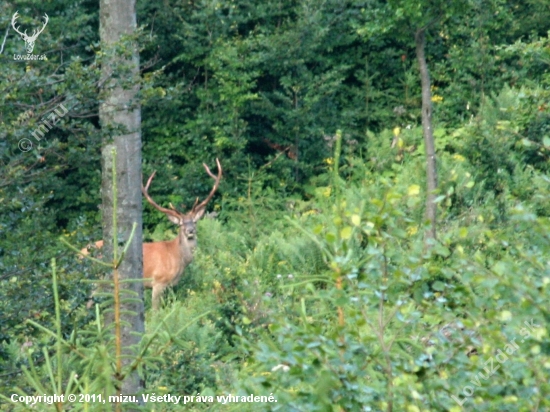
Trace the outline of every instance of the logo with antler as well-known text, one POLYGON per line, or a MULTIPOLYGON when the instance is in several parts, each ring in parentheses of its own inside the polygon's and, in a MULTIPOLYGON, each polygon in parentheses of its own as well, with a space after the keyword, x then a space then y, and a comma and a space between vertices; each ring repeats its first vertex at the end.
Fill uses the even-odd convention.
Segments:
POLYGON ((22 32, 17 28, 15 24, 19 16, 17 10, 12 19, 11 24, 14 29, 22 38, 26 44, 26 50, 28 54, 32 54, 37 37, 42 33, 46 26, 49 20, 48 16, 45 12, 44 19, 44 23, 41 29, 37 29, 33 30, 33 34, 29 36, 26 32, 22 32))

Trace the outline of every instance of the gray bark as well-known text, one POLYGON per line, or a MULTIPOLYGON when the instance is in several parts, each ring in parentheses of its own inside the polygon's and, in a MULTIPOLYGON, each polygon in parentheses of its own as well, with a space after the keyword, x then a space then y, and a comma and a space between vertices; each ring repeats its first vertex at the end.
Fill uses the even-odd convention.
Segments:
POLYGON ((431 241, 436 239, 436 220, 437 206, 435 202, 437 185, 437 175, 435 149, 432 121, 432 113, 431 88, 429 72, 425 56, 425 29, 419 29, 416 33, 415 37, 416 49, 416 54, 421 77, 422 101, 422 124, 425 147, 426 163, 427 185, 426 211, 425 215, 430 224, 430 228, 426 231, 425 236, 426 247, 431 241))
MULTIPOLYGON (((100 36, 104 61, 102 67, 102 99, 100 107, 100 120, 105 139, 102 154, 102 188, 104 256, 112 262, 113 250, 113 199, 112 176, 113 172, 112 149, 116 150, 117 215, 118 239, 123 242, 128 239, 134 222, 138 226, 125 258, 119 268, 119 279, 142 279, 143 264, 142 243, 141 155, 141 111, 137 97, 139 89, 139 57, 137 44, 131 43, 129 53, 111 52, 113 44, 120 42, 121 36, 134 34, 136 27, 135 0, 100 0, 100 36)), ((130 295, 121 293, 121 341, 123 354, 135 354, 144 329, 143 282, 121 283, 121 289, 129 289, 137 294, 138 298, 131 301, 125 299, 130 295)), ((118 386, 122 395, 136 395, 144 388, 136 371, 126 376, 114 376, 122 381, 118 386)), ((131 361, 123 359, 123 366, 131 361)), ((113 321, 112 315, 107 321, 113 321)))

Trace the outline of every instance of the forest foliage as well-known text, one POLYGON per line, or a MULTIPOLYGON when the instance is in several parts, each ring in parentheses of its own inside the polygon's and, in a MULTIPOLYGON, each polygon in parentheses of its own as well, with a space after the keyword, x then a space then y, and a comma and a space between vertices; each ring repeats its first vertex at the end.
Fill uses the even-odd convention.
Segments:
MULTIPOLYGON (((273 395, 279 402, 260 404, 189 403, 188 410, 395 411, 540 411, 550 408, 550 347, 548 343, 550 256, 550 6, 546 0, 435 0, 161 1, 137 2, 138 32, 112 50, 101 49, 98 31, 99 14, 96 2, 14 1, 0 3, 0 206, 0 395, 54 393, 59 390, 112 394, 112 335, 102 327, 100 313, 85 309, 89 293, 102 268, 78 259, 59 237, 79 248, 101 237, 100 193, 101 175, 100 148, 107 131, 99 128, 101 65, 106 53, 128 53, 128 43, 136 39, 140 44, 143 159, 144 175, 157 170, 153 194, 159 204, 191 207, 196 197, 204 197, 212 186, 201 165, 222 161, 225 176, 210 207, 218 217, 199 222, 199 250, 178 285, 166 294, 163 310, 153 314, 147 295, 146 331, 139 368, 149 393, 188 395, 273 395), (426 52, 431 76, 434 130, 438 170, 438 240, 427 250, 424 241, 425 155, 422 137, 420 81, 414 46, 414 31, 427 23, 426 52), (34 53, 47 55, 47 61, 15 61, 13 55, 24 53, 24 42, 10 29, 14 11, 20 12, 19 24, 30 30, 46 12, 50 21, 36 42, 34 53), (39 140, 32 134, 61 103, 68 112, 39 140)), ((144 207, 144 241, 173 239, 175 229, 161 214, 144 207)), ((0 410, 26 410, 1 397, 0 410)), ((114 76, 126 81, 124 67, 117 67, 114 76)), ((180 410, 181 406, 158 405, 159 410, 180 410)))

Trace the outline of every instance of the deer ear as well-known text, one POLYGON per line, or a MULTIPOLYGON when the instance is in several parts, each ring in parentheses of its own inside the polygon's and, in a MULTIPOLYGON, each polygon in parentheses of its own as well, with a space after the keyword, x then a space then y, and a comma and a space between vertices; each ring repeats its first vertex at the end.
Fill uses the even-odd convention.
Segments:
POLYGON ((200 208, 194 213, 193 220, 195 223, 199 220, 201 219, 205 212, 205 207, 201 207, 203 208, 200 208))
POLYGON ((181 223, 181 222, 180 218, 169 214, 166 214, 166 215, 171 222, 177 225, 180 225, 181 223))

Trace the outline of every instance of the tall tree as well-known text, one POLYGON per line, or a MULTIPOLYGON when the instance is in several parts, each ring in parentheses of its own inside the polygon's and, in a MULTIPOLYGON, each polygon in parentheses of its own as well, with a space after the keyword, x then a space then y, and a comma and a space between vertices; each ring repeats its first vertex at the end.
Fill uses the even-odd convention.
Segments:
MULTIPOLYGON (((142 229, 141 170, 141 109, 136 97, 139 90, 139 56, 136 42, 132 37, 136 30, 135 0, 100 0, 100 34, 103 58, 102 66, 103 86, 100 110, 100 119, 105 139, 102 154, 102 193, 103 215, 103 238, 105 242, 105 254, 107 258, 113 258, 113 248, 117 246, 113 244, 114 227, 112 216, 116 212, 118 238, 125 241, 129 238, 133 225, 136 224, 136 231, 125 257, 118 268, 118 276, 120 280, 142 278, 142 229), (114 194, 112 185, 115 169, 117 190, 114 194), (116 151, 116 161, 114 166, 112 152, 116 151)), ((125 351, 124 355, 134 355, 141 335, 144 331, 143 287, 142 282, 120 283, 121 289, 127 288, 136 293, 140 299, 120 300, 120 340, 116 344, 125 351)), ((121 381, 119 389, 124 395, 137 394, 143 386, 136 371, 126 376, 115 376, 121 381)), ((117 365, 117 373, 124 365, 124 359, 119 357, 121 363, 117 365)))
POLYGON ((441 24, 447 17, 460 15, 470 6, 468 2, 441 0, 392 0, 387 2, 372 3, 365 15, 367 18, 363 26, 359 28, 359 32, 366 36, 384 33, 391 29, 395 30, 395 38, 404 44, 409 43, 414 37, 415 50, 420 76, 422 102, 421 115, 425 150, 426 160, 426 186, 427 190, 425 216, 430 225, 424 234, 427 248, 436 237, 437 211, 436 197, 437 185, 437 172, 435 146, 432 121, 432 102, 430 73, 426 57, 426 32, 437 24, 441 24), (379 18, 384 15, 384 19, 379 18))
POLYGON ((437 172, 435 148, 432 120, 432 110, 430 74, 425 55, 425 32, 427 27, 421 27, 415 32, 416 55, 419 67, 421 80, 422 100, 422 123, 426 161, 427 194, 425 215, 430 224, 425 234, 425 241, 427 242, 436 238, 437 206, 435 202, 437 185, 437 172))

